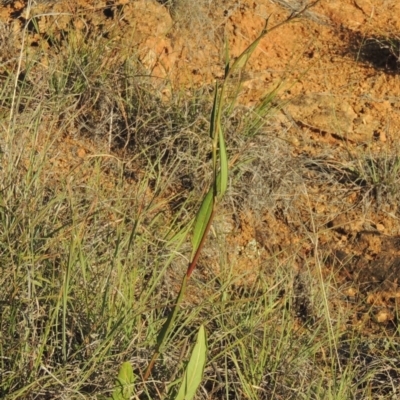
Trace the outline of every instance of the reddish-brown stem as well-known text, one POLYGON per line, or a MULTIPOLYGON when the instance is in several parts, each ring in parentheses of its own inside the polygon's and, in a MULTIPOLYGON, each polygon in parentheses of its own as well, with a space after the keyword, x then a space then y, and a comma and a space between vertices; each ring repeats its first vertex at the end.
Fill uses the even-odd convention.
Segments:
POLYGON ((148 379, 152 371, 154 365, 159 355, 159 351, 157 349, 153 355, 151 360, 147 367, 143 378, 143 382, 146 382, 148 379))
MULTIPOLYGON (((203 234, 202 238, 194 256, 188 267, 187 274, 187 280, 190 276, 195 268, 202 249, 204 245, 208 232, 209 232, 214 215, 215 207, 215 202, 213 202, 212 209, 210 216, 203 234)), ((146 382, 150 376, 155 363, 160 353, 158 346, 150 362, 147 367, 143 377, 143 381, 146 382)), ((179 304, 179 297, 178 301, 174 308, 179 304)), ((170 312, 173 313, 172 309, 170 312)), ((181 289, 182 291, 182 286, 181 289)), ((167 323, 168 325, 168 320, 167 323)))

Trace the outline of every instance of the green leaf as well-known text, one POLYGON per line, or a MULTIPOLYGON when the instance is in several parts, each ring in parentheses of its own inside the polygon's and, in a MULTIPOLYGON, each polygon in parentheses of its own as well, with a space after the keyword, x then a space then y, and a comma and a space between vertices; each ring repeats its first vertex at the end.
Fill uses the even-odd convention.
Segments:
POLYGON ((223 131, 218 120, 219 141, 220 171, 219 175, 219 179, 217 179, 217 189, 218 197, 221 198, 225 193, 227 189, 229 169, 228 164, 228 160, 225 141, 223 131))
POLYGON ((260 35, 243 51, 235 61, 232 66, 231 70, 231 74, 239 70, 243 69, 246 65, 249 59, 261 40, 267 33, 267 30, 268 18, 265 23, 265 25, 260 35))
POLYGON ((229 76, 230 70, 230 58, 229 43, 228 39, 225 36, 225 44, 224 48, 225 64, 225 76, 224 74, 225 79, 229 76))
POLYGON ((214 97, 213 106, 210 119, 210 137, 213 139, 215 135, 215 125, 218 107, 218 102, 219 104, 218 97, 219 90, 218 85, 218 84, 216 81, 214 97))
POLYGON ((174 400, 190 400, 194 398, 196 391, 202 380, 207 356, 207 342, 206 333, 203 325, 201 325, 198 333, 196 342, 190 359, 185 371, 180 388, 174 400))
POLYGON ((214 189, 212 186, 203 200, 202 204, 198 212, 196 217, 195 224, 192 237, 192 247, 193 247, 192 251, 191 262, 201 242, 203 236, 204 236, 207 225, 212 213, 214 200, 213 199, 214 189))
POLYGON ((116 386, 111 397, 107 400, 128 400, 132 397, 133 393, 133 384, 135 379, 132 367, 130 362, 125 362, 121 365, 116 382, 116 386))

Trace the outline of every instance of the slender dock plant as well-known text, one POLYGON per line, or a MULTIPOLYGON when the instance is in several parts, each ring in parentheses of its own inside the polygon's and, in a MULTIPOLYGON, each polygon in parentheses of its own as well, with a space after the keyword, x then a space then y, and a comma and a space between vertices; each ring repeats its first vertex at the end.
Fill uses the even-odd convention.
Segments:
MULTIPOLYGON (((216 210, 226 191, 228 184, 229 166, 222 120, 223 113, 227 110, 228 115, 233 110, 241 89, 241 77, 253 52, 267 33, 294 19, 318 2, 319 0, 310 4, 301 10, 293 13, 282 22, 268 29, 268 18, 258 37, 231 63, 229 52, 229 47, 226 40, 225 51, 225 63, 224 76, 221 83, 216 82, 212 110, 210 118, 210 135, 212 151, 213 182, 203 200, 195 219, 192 237, 192 251, 187 270, 183 278, 178 295, 158 335, 154 353, 143 375, 144 383, 148 380, 159 356, 163 353, 176 320, 186 291, 188 281, 193 273, 209 232, 216 210), (232 92, 232 82, 234 83, 232 92)), ((206 333, 202 324, 197 335, 197 340, 190 359, 183 376, 180 387, 174 399, 179 400, 188 400, 193 398, 197 389, 201 382, 206 361, 207 345, 206 333)), ((130 363, 123 363, 117 381, 116 387, 111 400, 124 400, 129 398, 133 390, 134 377, 130 363)))
MULTIPOLYGON (((227 190, 229 170, 223 125, 221 121, 223 112, 225 108, 225 101, 228 97, 227 92, 231 79, 238 79, 238 84, 228 105, 228 110, 232 110, 240 92, 240 76, 245 68, 249 59, 261 40, 267 33, 267 21, 259 36, 247 47, 235 61, 231 64, 228 45, 225 46, 225 68, 224 77, 221 84, 216 83, 212 110, 210 120, 210 136, 212 143, 212 155, 213 183, 204 198, 195 219, 192 237, 192 252, 186 274, 184 275, 176 301, 158 335, 155 352, 144 374, 144 381, 148 379, 155 363, 159 356, 163 351, 178 314, 181 304, 186 292, 187 283, 196 267, 201 252, 203 248, 215 214, 216 208, 227 190)), ((205 353, 207 346, 205 335, 201 335, 205 340, 201 347, 205 353)), ((203 365, 198 365, 201 375, 205 365, 205 356, 203 365)))

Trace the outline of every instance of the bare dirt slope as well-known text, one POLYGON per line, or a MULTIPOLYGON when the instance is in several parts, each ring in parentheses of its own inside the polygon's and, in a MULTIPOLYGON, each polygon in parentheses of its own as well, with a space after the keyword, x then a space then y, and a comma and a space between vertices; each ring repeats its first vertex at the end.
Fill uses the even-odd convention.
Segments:
MULTIPOLYGON (((353 144, 369 143, 373 139, 383 142, 398 129, 398 103, 400 87, 397 73, 399 60, 397 59, 400 4, 393 2, 343 1, 322 1, 304 15, 300 21, 280 27, 263 40, 250 64, 249 73, 245 78, 247 91, 241 99, 244 104, 251 105, 275 83, 285 80, 285 98, 291 101, 285 109, 301 130, 321 133, 320 138, 338 147, 344 139, 353 144)), ((32 51, 61 45, 70 30, 79 35, 103 36, 107 40, 118 43, 119 54, 107 54, 110 66, 135 52, 154 79, 168 77, 174 86, 185 85, 190 86, 210 83, 222 76, 221 50, 224 34, 229 38, 232 56, 237 55, 259 34, 268 16, 270 28, 283 20, 290 10, 300 10, 299 2, 281 1, 259 1, 199 3, 197 10, 188 10, 179 5, 168 7, 152 1, 115 1, 109 2, 83 0, 74 2, 59 1, 49 2, 34 1, 30 11, 25 1, 4 1, 0 11, 3 33, 15 37, 13 52, 17 58, 21 40, 20 33, 29 17, 27 42, 32 51)), ((9 53, 4 51, 2 63, 10 63, 9 53)), ((46 64, 46 54, 42 52, 42 62, 46 64)))
MULTIPOLYGON (((298 194, 294 203, 303 204, 303 211, 289 221, 288 216, 263 206, 256 215, 251 209, 241 212, 228 240, 232 256, 241 271, 254 268, 254 259, 258 257, 265 259, 280 250, 298 245, 305 259, 314 249, 302 241, 301 229, 321 231, 320 245, 327 255, 327 268, 340 268, 343 281, 357 284, 344 294, 351 298, 361 295, 377 307, 372 318, 379 323, 395 323, 400 293, 398 282, 400 259, 398 252, 398 237, 400 233, 398 198, 388 193, 386 178, 396 180, 396 173, 387 174, 387 169, 395 170, 397 160, 390 155, 397 147, 400 124, 400 85, 399 74, 400 3, 395 0, 323 0, 310 9, 298 20, 273 31, 263 40, 249 64, 248 74, 243 78, 244 90, 239 102, 248 109, 273 88, 280 86, 278 104, 281 108, 271 119, 270 126, 286 140, 286 150, 303 163, 309 170, 310 185, 306 193, 298 194), (370 180, 364 173, 379 171, 381 181, 370 180), (345 190, 343 185, 352 185, 360 190, 345 190), (360 205, 366 197, 371 199, 368 206, 360 205), (335 178, 319 181, 326 173, 335 178), (362 168, 354 161, 363 158, 362 168)), ((110 46, 103 56, 111 69, 119 65, 128 57, 137 56, 153 84, 168 99, 172 89, 210 85, 223 74, 221 59, 224 36, 228 38, 232 57, 238 55, 260 32, 267 17, 271 28, 283 20, 292 12, 301 9, 300 1, 245 0, 238 3, 230 0, 192 2, 192 7, 187 7, 183 1, 159 2, 147 0, 122 0, 108 1, 92 0, 33 2, 30 9, 26 0, 3 1, 0 10, 0 26, 6 48, 0 54, 0 65, 17 65, 23 40, 28 52, 38 54, 40 65, 46 67, 51 52, 63 52, 63 44, 71 33, 92 40, 101 36, 110 46)), ((85 157, 90 151, 91 143, 73 136, 73 146, 78 149, 78 157, 85 157)), ((61 163, 68 164, 69 160, 66 155, 61 163)))

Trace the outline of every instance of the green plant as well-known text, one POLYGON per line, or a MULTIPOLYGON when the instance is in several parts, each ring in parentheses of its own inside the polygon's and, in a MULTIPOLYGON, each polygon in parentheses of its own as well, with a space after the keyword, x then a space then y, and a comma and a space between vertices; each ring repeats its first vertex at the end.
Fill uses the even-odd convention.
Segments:
MULTIPOLYGON (((186 290, 187 282, 196 267, 197 262, 213 220, 215 209, 225 193, 228 185, 228 159, 221 119, 224 108, 224 102, 228 83, 234 74, 240 74, 245 67, 251 55, 260 41, 267 34, 267 23, 264 29, 256 40, 252 43, 243 52, 235 61, 231 66, 230 63, 228 47, 226 45, 225 74, 221 87, 216 84, 214 100, 210 121, 210 135, 212 142, 212 152, 213 182, 211 187, 203 200, 195 220, 192 238, 192 254, 188 268, 181 284, 181 288, 175 303, 158 336, 156 349, 144 375, 145 382, 150 375, 155 362, 167 343, 168 337, 173 327, 186 290)), ((238 94, 239 90, 237 90, 229 105, 229 109, 232 110, 238 94)))
MULTIPOLYGON (((186 292, 188 281, 196 267, 199 257, 210 229, 218 205, 227 190, 229 169, 222 118, 224 112, 232 113, 241 88, 241 77, 252 54, 262 39, 267 33, 268 20, 266 20, 264 28, 258 37, 231 63, 228 44, 225 45, 225 71, 223 80, 220 86, 217 81, 215 88, 213 105, 210 118, 210 134, 212 149, 212 162, 213 180, 211 186, 204 198, 195 219, 192 237, 192 252, 186 274, 183 278, 178 295, 157 337, 156 349, 144 373, 143 380, 147 381, 160 354, 164 352, 171 332, 173 328, 186 292), (231 81, 236 82, 233 91, 231 81), (229 104, 224 106, 227 99, 229 104)), ((261 103, 255 112, 258 116, 269 104, 275 92, 271 92, 261 103)), ((182 385, 177 398, 193 398, 195 390, 190 395, 183 395, 182 385)), ((304 11, 292 13, 285 23, 304 11)), ((253 129, 257 129, 257 125, 261 122, 256 117, 253 129)), ((204 370, 204 364, 195 364, 199 369, 204 370)), ((281 23, 273 27, 273 30, 283 24, 281 23)), ((200 327, 199 336, 204 328, 200 327)))
POLYGON ((133 386, 135 379, 133 371, 130 362, 125 362, 121 365, 116 382, 116 386, 109 400, 129 400, 133 393, 133 386))

